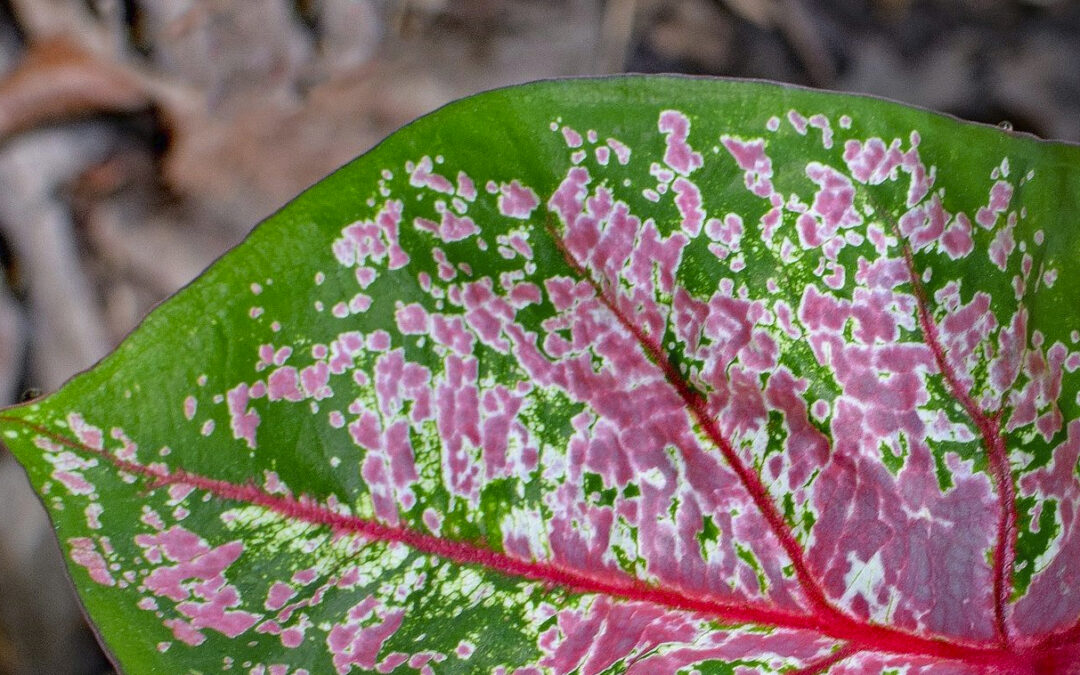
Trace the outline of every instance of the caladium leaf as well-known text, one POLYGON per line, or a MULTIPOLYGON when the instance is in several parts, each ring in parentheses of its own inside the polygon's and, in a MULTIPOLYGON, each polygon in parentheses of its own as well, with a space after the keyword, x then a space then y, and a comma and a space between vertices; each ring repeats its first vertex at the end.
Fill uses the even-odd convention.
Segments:
POLYGON ((1080 253, 1080 151, 877 100, 756 83, 652 77, 534 84, 468 98, 414 123, 296 199, 149 318, 114 354, 52 396, 1 413, 2 435, 48 506, 78 590, 107 647, 125 672, 351 673, 356 672, 585 673, 1080 673, 1080 374, 1080 285, 1067 269, 1080 253))

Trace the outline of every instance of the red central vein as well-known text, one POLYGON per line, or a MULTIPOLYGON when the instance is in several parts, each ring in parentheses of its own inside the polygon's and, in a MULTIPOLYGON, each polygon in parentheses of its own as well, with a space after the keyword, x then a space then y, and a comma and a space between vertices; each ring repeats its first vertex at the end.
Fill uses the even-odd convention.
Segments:
POLYGON ((746 623, 785 629, 811 631, 847 644, 819 663, 828 665, 861 651, 932 657, 975 665, 1006 667, 1019 663, 1017 654, 1000 648, 945 642, 839 615, 835 617, 799 613, 747 602, 731 603, 701 593, 651 586, 637 579, 612 575, 591 574, 540 561, 527 561, 461 541, 448 540, 412 529, 339 513, 313 500, 269 493, 250 483, 242 484, 207 477, 180 469, 169 470, 158 465, 149 466, 120 458, 106 450, 91 447, 22 418, 0 415, 0 421, 21 425, 63 446, 104 459, 120 471, 148 479, 152 489, 174 484, 194 487, 222 499, 261 507, 287 518, 329 528, 335 532, 360 536, 375 541, 399 543, 457 564, 472 564, 504 574, 560 587, 573 593, 606 595, 630 601, 645 602, 675 610, 692 612, 722 623, 746 623))
POLYGON ((937 325, 930 313, 924 289, 914 262, 913 253, 906 241, 902 245, 903 254, 908 268, 916 300, 919 324, 939 370, 949 390, 977 426, 985 447, 999 502, 997 532, 993 566, 993 596, 995 637, 1003 647, 1013 643, 1005 611, 1009 601, 1018 532, 1015 505, 1015 488, 1009 466, 1004 437, 1001 430, 1000 414, 987 414, 961 385, 953 367, 948 361, 938 333, 937 325))
POLYGON ((822 617, 832 620, 846 618, 845 614, 830 603, 817 580, 810 571, 800 545, 757 474, 742 461, 709 412, 705 398, 691 386, 670 360, 655 337, 647 334, 620 309, 610 291, 600 283, 578 262, 557 232, 548 229, 570 267, 593 287, 599 300, 609 309, 624 328, 631 333, 687 406, 699 426, 718 449, 765 519, 791 562, 802 589, 811 603, 812 610, 822 617))

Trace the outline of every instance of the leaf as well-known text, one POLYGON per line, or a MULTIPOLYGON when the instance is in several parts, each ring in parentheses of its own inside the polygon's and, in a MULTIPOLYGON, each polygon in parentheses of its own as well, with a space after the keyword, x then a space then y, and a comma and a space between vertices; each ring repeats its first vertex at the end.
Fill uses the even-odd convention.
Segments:
POLYGON ((1080 283, 1065 269, 1079 254, 1080 151, 876 100, 750 82, 635 77, 534 84, 468 98, 417 121, 299 197, 149 318, 115 353, 52 396, 2 413, 1 431, 48 507, 83 601, 119 666, 128 672, 350 673, 360 671, 506 673, 1080 673, 1080 405, 1080 283))

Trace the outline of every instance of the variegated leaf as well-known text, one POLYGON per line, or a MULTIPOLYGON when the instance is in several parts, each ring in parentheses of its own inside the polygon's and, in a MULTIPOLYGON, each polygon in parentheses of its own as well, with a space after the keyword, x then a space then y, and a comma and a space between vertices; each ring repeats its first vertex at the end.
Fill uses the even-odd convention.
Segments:
POLYGON ((48 507, 80 593, 110 652, 125 672, 298 674, 367 672, 564 673, 1080 673, 1080 374, 1080 285, 1067 269, 1080 254, 1080 151, 871 99, 753 83, 654 77, 543 83, 483 94, 421 119, 303 194, 148 319, 115 353, 50 397, 2 412, 0 429, 48 507))

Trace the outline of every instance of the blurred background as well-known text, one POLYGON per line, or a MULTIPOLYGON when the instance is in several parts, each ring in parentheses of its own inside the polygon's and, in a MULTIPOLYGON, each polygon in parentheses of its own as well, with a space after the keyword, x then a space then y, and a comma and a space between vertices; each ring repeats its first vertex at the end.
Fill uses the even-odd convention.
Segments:
MULTIPOLYGON (((456 98, 494 87, 542 78, 626 72, 673 72, 773 79, 825 88, 871 93, 1054 139, 1080 140, 1080 2, 1071 0, 280 0, 0 0, 0 405, 52 389, 105 354, 158 302, 179 288, 291 197, 415 117, 456 98)), ((44 514, 15 462, 0 448, 0 675, 111 673, 79 609, 44 514)))

